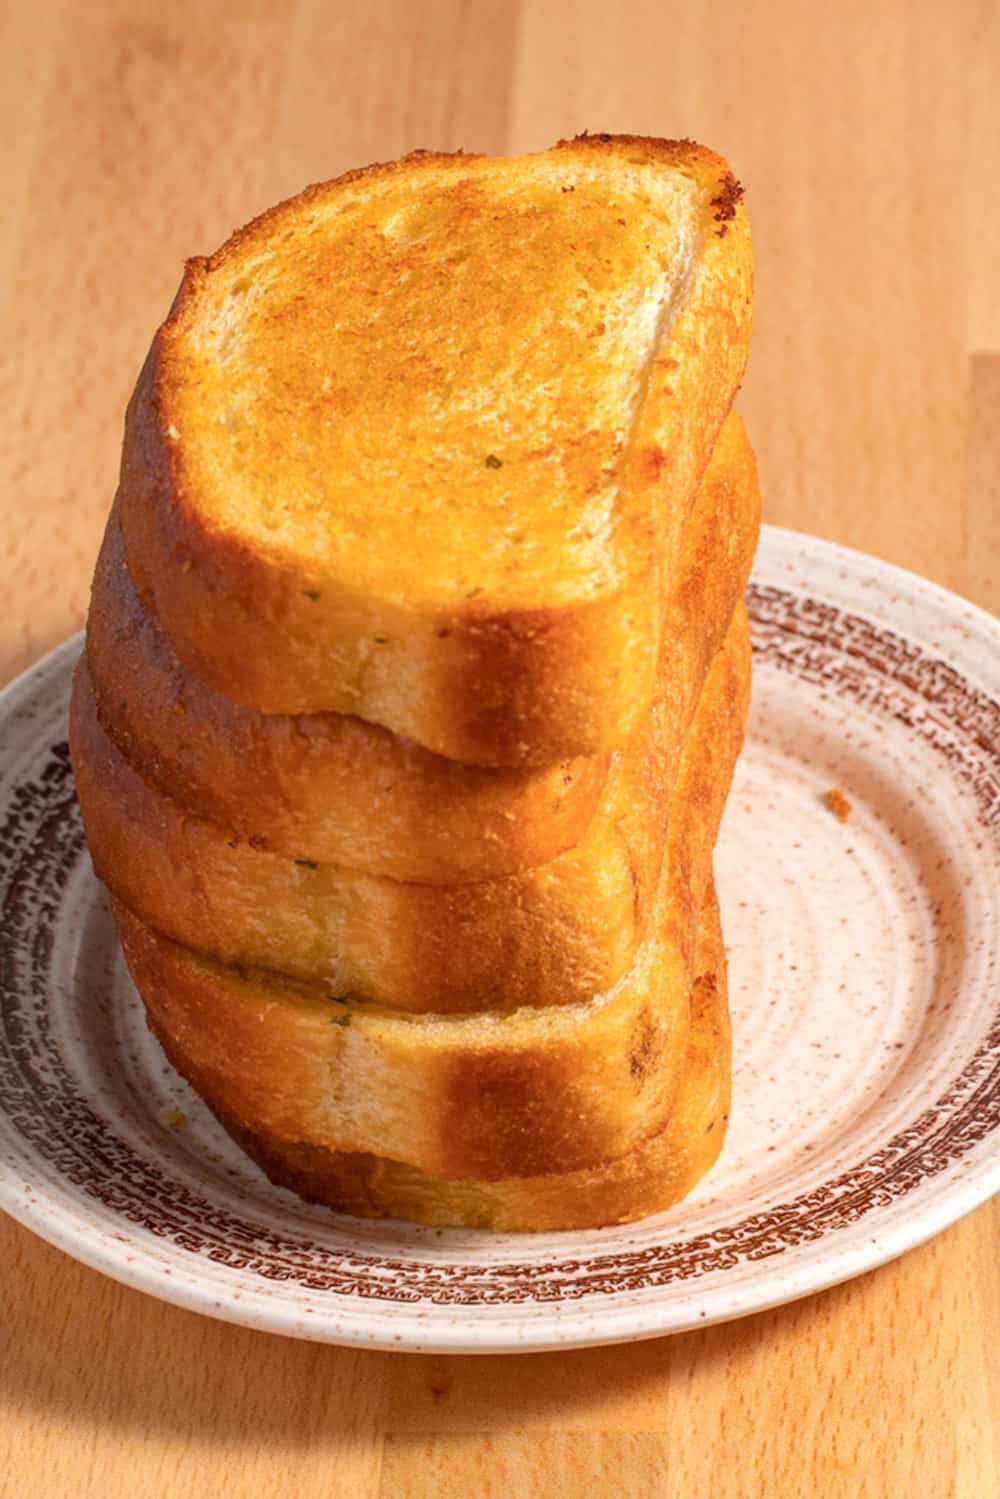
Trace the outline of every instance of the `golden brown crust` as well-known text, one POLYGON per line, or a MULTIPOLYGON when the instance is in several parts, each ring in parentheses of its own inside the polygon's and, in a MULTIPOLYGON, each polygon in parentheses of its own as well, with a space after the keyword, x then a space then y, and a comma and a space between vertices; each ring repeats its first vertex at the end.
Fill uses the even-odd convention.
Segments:
MULTIPOLYGON (((154 616, 138 599, 128 572, 116 516, 112 511, 96 571, 87 628, 87 654, 103 724, 125 755, 153 784, 196 814, 272 851, 402 880, 444 884, 504 876, 545 863, 581 841, 594 814, 608 768, 605 759, 580 757, 537 769, 484 769, 445 759, 355 717, 334 714, 268 715, 240 706, 209 688, 177 661, 154 616)), ((682 702, 690 701, 748 573, 758 529, 760 504, 753 456, 739 417, 733 412, 724 425, 704 477, 685 536, 663 633, 678 643, 674 678, 682 702)), ((681 711, 670 726, 677 746, 666 745, 665 755, 677 754, 686 722, 681 711)))
POLYGON ((343 1212, 365 1217, 397 1217, 439 1226, 464 1226, 502 1231, 542 1231, 585 1228, 629 1221, 663 1210, 684 1197, 713 1164, 721 1149, 728 1119, 731 1081, 731 1044, 727 997, 725 952, 715 889, 709 888, 699 927, 686 1056, 677 1092, 663 1127, 631 1152, 588 1169, 493 1181, 436 1178, 395 1161, 369 1154, 338 1152, 245 1127, 226 1113, 217 1096, 205 1095, 235 1139, 275 1183, 343 1212))
MULTIPOLYGON (((292 197, 266 209, 232 234, 227 242, 209 257, 195 257, 187 263, 214 271, 239 258, 249 248, 259 243, 262 231, 276 235, 296 221, 302 209, 320 205, 326 200, 331 189, 371 182, 424 167, 459 173, 485 156, 471 151, 437 152, 419 147, 396 159, 353 168, 331 180, 311 184, 292 197)), ((691 139, 666 139, 615 133, 583 131, 574 137, 561 139, 550 150, 566 154, 600 156, 610 150, 632 153, 638 161, 655 161, 666 167, 682 168, 694 175, 710 175, 738 203, 744 194, 723 157, 691 139)))
POLYGON ((581 840, 595 812, 608 771, 608 758, 577 757, 549 766, 525 769, 483 768, 445 759, 360 718, 341 714, 267 715, 237 704, 209 688, 176 660, 153 614, 139 601, 127 569, 115 510, 111 512, 96 570, 87 625, 87 657, 103 724, 128 759, 161 790, 197 814, 271 850, 395 879, 440 884, 494 878, 544 863, 581 840))
POLYGON ((159 931, 223 962, 259 966, 410 1010, 440 1013, 576 1003, 608 989, 629 969, 652 915, 664 852, 663 829, 670 809, 666 846, 672 880, 686 879, 690 869, 707 868, 742 735, 749 689, 750 647, 745 607, 741 603, 708 676, 679 763, 666 756, 664 724, 677 705, 664 696, 638 744, 615 762, 599 811, 583 841, 549 864, 505 879, 450 886, 406 884, 262 851, 191 815, 143 781, 100 727, 85 661, 78 668, 71 711, 71 747, 80 803, 95 868, 121 901, 159 931))
POLYGON ((470 171, 481 158, 414 157, 316 188, 263 216, 209 261, 192 261, 170 317, 153 344, 127 418, 120 489, 122 525, 131 569, 142 597, 152 602, 179 657, 212 687, 271 713, 333 710, 377 721, 443 755, 476 764, 544 764, 577 754, 604 754, 624 742, 648 700, 654 679, 663 585, 677 555, 697 484, 743 372, 749 332, 750 259, 747 223, 729 172, 717 156, 691 144, 595 137, 558 146, 553 159, 612 160, 616 172, 636 163, 661 163, 697 186, 699 208, 695 262, 666 344, 645 374, 640 409, 623 450, 618 499, 603 567, 606 582, 569 592, 558 606, 468 588, 451 600, 351 584, 350 577, 329 565, 314 566, 288 545, 262 545, 206 517, 175 408, 185 340, 195 323, 207 277, 230 269, 263 242, 344 187, 401 173, 470 171))
POLYGON ((157 934, 115 901, 112 906, 125 955, 154 1030, 177 1069, 231 1118, 278 1138, 305 1139, 332 1149, 385 1153, 435 1174, 495 1177, 585 1166, 627 1151, 663 1118, 675 1091, 687 1034, 691 952, 684 949, 696 915, 696 893, 690 884, 665 892, 656 937, 642 949, 633 969, 609 998, 587 1005, 515 1012, 511 1016, 411 1017, 349 1000, 337 1005, 314 989, 258 971, 224 968, 157 934))

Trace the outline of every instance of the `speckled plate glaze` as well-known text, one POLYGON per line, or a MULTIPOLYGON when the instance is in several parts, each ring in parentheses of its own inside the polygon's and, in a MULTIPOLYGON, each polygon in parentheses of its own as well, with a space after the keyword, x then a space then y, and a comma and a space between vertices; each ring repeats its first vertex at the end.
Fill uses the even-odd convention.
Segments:
POLYGON ((643 1338, 748 1314, 857 1275, 920 1242, 986 1199, 1000 1184, 1000 1012, 994 973, 1000 929, 1000 624, 950 594, 882 563, 793 533, 766 530, 750 595, 757 661, 751 726, 719 846, 718 875, 730 955, 736 1062, 731 1134, 719 1164, 686 1203, 637 1225, 580 1233, 513 1237, 339 1218, 266 1183, 169 1067, 147 1031, 84 848, 64 738, 68 682, 81 642, 71 640, 13 685, 0 703, 0 1207, 82 1261, 145 1291, 215 1316, 289 1335, 385 1348, 479 1352, 550 1348, 643 1338), (837 787, 851 803, 842 823, 823 801, 837 787))

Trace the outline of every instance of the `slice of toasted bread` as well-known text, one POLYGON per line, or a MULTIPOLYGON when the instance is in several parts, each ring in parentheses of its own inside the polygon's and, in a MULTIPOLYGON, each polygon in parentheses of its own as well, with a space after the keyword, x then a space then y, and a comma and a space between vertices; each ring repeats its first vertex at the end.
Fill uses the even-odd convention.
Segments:
POLYGON ((651 920, 664 852, 675 870, 708 860, 742 738, 749 692, 750 644, 745 605, 740 601, 722 649, 710 668, 679 762, 663 750, 672 702, 662 698, 630 750, 616 758, 596 817, 581 843, 548 864, 504 879, 450 886, 404 883, 262 851, 193 816, 144 781, 101 729, 85 661, 77 668, 71 712, 71 746, 81 809, 96 871, 124 904, 159 931, 222 962, 259 966, 405 1009, 436 1013, 578 1003, 610 988, 630 967, 651 920))
POLYGON ((195 813, 276 852, 402 880, 441 884, 495 878, 546 862, 581 840, 593 816, 607 775, 610 757, 576 756, 544 767, 504 768, 471 766, 439 756, 377 725, 346 714, 270 715, 238 704, 210 688, 178 662, 152 611, 140 602, 127 568, 115 509, 111 511, 95 573, 87 624, 87 658, 102 725, 133 765, 158 788, 195 813))
POLYGON ((463 1016, 411 1015, 349 1001, 336 1003, 315 989, 260 970, 225 968, 155 933, 115 900, 112 907, 125 956, 150 1023, 175 1068, 231 1119, 276 1140, 306 1140, 329 1149, 390 1155, 434 1175, 493 1178, 581 1168, 629 1151, 664 1119, 676 1092, 687 1042, 691 955, 683 951, 694 902, 689 888, 667 902, 659 933, 643 946, 632 970, 611 993, 577 1005, 463 1016))
POLYGON ((179 658, 217 691, 271 713, 338 711, 380 723, 447 757, 483 765, 548 764, 575 754, 601 755, 623 744, 646 710, 656 679, 664 605, 699 481, 745 368, 750 320, 750 244, 739 186, 720 157, 692 143, 597 135, 514 159, 420 153, 311 188, 242 229, 212 258, 190 261, 169 317, 156 336, 127 415, 119 494, 127 560, 140 593, 154 608, 179 658))
MULTIPOLYGON (((498 878, 545 863, 581 841, 594 814, 608 768, 606 758, 578 757, 545 767, 517 769, 474 768, 429 752, 359 718, 339 714, 269 715, 237 705, 205 685, 177 661, 155 617, 136 596, 113 511, 98 560, 87 627, 87 656, 103 726, 125 755, 156 787, 193 812, 272 852, 408 881, 448 884, 498 878)), ((676 755, 704 674, 747 576, 758 530, 760 501, 752 452, 739 417, 732 412, 722 429, 684 535, 664 632, 677 643, 668 672, 678 710, 665 728, 675 735, 663 753, 676 755)))
POLYGON ((496 1181, 440 1179, 381 1156, 335 1152, 310 1143, 248 1129, 216 1109, 228 1131, 276 1184, 290 1188, 303 1197, 358 1216, 403 1218, 437 1226, 463 1226, 504 1231, 542 1231, 587 1228, 630 1221, 661 1211, 683 1198, 714 1163, 723 1145, 729 1112, 731 1081, 731 1043, 726 984, 726 958, 714 886, 709 888, 699 927, 687 1049, 678 1089, 663 1127, 633 1151, 590 1168, 496 1181))

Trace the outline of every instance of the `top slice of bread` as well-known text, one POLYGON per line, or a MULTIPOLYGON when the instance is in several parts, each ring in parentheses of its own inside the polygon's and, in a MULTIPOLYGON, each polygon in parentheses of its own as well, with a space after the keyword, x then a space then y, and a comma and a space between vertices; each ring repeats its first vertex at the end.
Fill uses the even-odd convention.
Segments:
MULTIPOLYGON (((582 841, 597 809, 612 757, 573 757, 551 765, 510 768, 471 766, 433 754, 363 719, 340 714, 270 715, 232 703, 178 663, 153 613, 138 600, 124 557, 116 510, 112 510, 97 566, 87 624, 87 658, 103 728, 146 779, 186 810, 263 849, 399 880, 442 885, 496 879, 544 864, 582 841)), ((736 411, 724 422, 686 529, 667 612, 667 631, 676 641, 670 660, 668 712, 656 715, 665 735, 661 752, 668 762, 678 758, 704 677, 744 588, 757 538, 760 502, 753 454, 736 411)))
POLYGON ((183 663, 236 701, 271 713, 337 711, 376 721, 442 755, 474 764, 517 765, 610 751, 625 740, 652 695, 668 581, 702 472, 745 368, 750 322, 750 245, 740 188, 720 157, 693 143, 589 135, 532 156, 508 158, 420 153, 311 188, 242 229, 214 257, 190 261, 168 320, 156 335, 127 415, 120 488, 121 524, 131 573, 183 663))

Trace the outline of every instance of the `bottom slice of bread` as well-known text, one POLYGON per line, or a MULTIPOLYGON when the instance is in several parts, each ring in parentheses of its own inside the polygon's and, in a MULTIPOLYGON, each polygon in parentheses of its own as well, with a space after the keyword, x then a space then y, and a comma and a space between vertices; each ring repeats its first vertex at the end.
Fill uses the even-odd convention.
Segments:
POLYGON ((436 1178, 397 1161, 366 1154, 336 1152, 305 1143, 288 1142, 242 1126, 217 1109, 221 1121, 240 1146, 276 1184, 289 1188, 305 1198, 357 1216, 398 1218, 439 1226, 463 1226, 505 1231, 535 1231, 588 1228, 629 1221, 661 1211, 683 1198, 716 1161, 724 1140, 729 1113, 731 1081, 731 1048, 725 951, 714 885, 709 890, 699 925, 688 1044, 680 1087, 665 1125, 650 1140, 623 1156, 588 1169, 493 1181, 436 1178))

